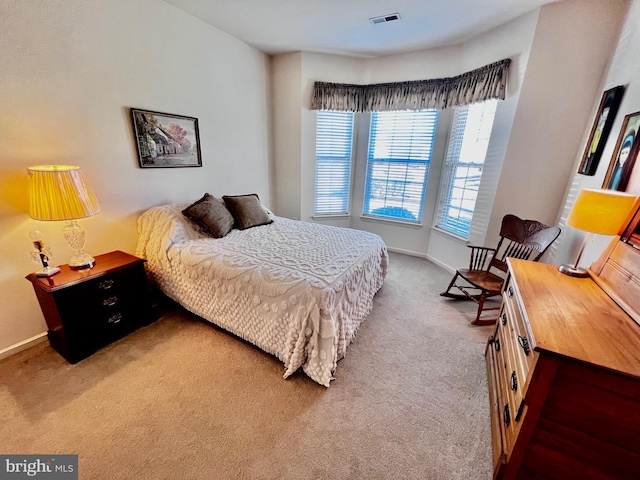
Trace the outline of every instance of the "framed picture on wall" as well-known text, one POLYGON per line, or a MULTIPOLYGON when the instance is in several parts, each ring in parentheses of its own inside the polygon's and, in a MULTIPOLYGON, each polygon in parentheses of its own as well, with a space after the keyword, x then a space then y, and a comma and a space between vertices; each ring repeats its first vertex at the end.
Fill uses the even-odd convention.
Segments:
POLYGON ((638 133, 640 126, 640 112, 636 112, 625 116, 617 141, 613 156, 611 160, 603 183, 602 188, 625 192, 635 163, 639 148, 638 133))
POLYGON ((131 108, 131 112, 140 168, 190 167, 202 167, 198 122, 197 118, 131 108))
POLYGON ((595 175, 604 148, 620 104, 624 90, 624 86, 618 86, 604 92, 601 99, 591 130, 590 135, 577 173, 587 175, 595 175))

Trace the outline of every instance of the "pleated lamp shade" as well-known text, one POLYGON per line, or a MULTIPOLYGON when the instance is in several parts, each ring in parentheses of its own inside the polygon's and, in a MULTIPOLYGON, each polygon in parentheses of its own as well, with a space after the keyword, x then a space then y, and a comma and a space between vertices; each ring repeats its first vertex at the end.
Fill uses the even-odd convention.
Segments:
POLYGON ((72 220, 92 216, 100 212, 101 208, 92 189, 78 166, 62 165, 45 165, 41 166, 28 167, 29 179, 29 196, 30 200, 29 213, 30 217, 37 220, 51 221, 62 220, 72 220))
POLYGON ((576 199, 566 222, 568 226, 592 233, 606 235, 614 235, 618 234, 624 223, 628 218, 635 203, 637 196, 611 190, 582 189, 576 199))
POLYGON ((578 277, 587 277, 589 274, 587 270, 579 266, 581 258, 591 234, 612 235, 618 234, 629 217, 638 197, 613 190, 582 189, 578 194, 566 222, 568 226, 588 232, 584 239, 576 260, 574 264, 564 264, 559 267, 559 271, 567 275, 578 277))

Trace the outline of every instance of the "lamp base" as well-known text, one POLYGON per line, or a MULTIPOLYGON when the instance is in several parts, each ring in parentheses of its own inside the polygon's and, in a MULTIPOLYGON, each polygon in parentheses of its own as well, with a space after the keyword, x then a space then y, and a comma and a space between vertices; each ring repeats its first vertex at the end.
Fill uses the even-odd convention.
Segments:
POLYGON ((35 271, 35 276, 38 277, 48 277, 53 275, 59 272, 61 268, 55 267, 50 267, 46 266, 48 267, 43 267, 43 269, 36 272, 35 271))
POLYGON ((70 220, 64 228, 63 234, 73 251, 72 256, 68 264, 72 270, 92 268, 95 263, 95 259, 84 251, 85 239, 85 232, 82 226, 78 224, 75 220, 70 220))
POLYGON ((74 254, 71 258, 68 264, 72 270, 77 270, 91 268, 95 265, 95 259, 90 255, 83 251, 79 252, 74 252, 74 254))
POLYGON ((559 271, 564 274, 575 277, 583 278, 589 276, 588 272, 586 269, 572 265, 565 264, 559 267, 559 271))

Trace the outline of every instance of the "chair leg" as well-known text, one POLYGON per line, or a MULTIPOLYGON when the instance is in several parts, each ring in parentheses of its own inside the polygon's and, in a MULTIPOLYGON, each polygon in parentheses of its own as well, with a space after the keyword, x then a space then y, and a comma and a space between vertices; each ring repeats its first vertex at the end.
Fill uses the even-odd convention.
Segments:
POLYGON ((480 317, 483 310, 486 297, 486 293, 483 291, 478 300, 478 304, 477 315, 475 320, 470 323, 476 326, 481 326, 492 325, 496 323, 497 318, 491 319, 487 319, 481 320, 480 317))
POLYGON ((456 281, 459 276, 460 275, 457 271, 446 290, 440 293, 440 296, 452 298, 465 298, 465 295, 461 294, 454 294, 449 291, 454 287, 456 281))

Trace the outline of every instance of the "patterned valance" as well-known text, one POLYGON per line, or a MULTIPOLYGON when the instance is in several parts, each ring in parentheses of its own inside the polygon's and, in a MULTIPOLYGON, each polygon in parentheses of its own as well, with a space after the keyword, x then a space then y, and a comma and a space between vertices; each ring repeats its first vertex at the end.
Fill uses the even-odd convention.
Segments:
POLYGON ((505 59, 454 77, 437 79, 364 85, 315 82, 311 110, 325 110, 363 112, 405 110, 419 110, 431 108, 441 109, 462 106, 490 99, 505 99, 508 70, 511 60, 505 59))

